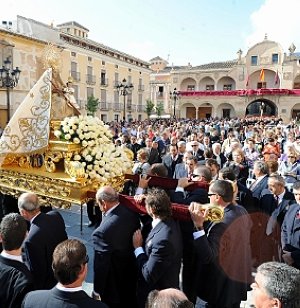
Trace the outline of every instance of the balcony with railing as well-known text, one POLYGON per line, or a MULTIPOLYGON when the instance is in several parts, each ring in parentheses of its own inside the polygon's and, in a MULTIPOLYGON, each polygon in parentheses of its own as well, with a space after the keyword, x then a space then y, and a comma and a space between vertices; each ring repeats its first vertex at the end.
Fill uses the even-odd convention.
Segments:
POLYGON ((230 90, 219 90, 197 91, 179 91, 180 96, 183 97, 191 97, 212 96, 253 96, 272 95, 270 96, 277 95, 300 95, 300 90, 293 89, 289 89, 267 88, 262 88, 260 89, 252 89, 230 90))
POLYGON ((100 81, 100 86, 103 87, 107 87, 108 85, 108 78, 101 78, 100 81))
POLYGON ((139 92, 144 91, 145 87, 144 85, 139 84, 138 86, 138 90, 139 92))
POLYGON ((90 85, 95 85, 96 83, 96 77, 95 75, 87 74, 86 77, 86 83, 90 85))
POLYGON ((99 109, 103 111, 107 111, 111 108, 111 104, 106 102, 100 102, 99 107, 99 109))
POLYGON ((121 106, 124 106, 120 103, 113 103, 113 110, 116 111, 121 111, 123 107, 121 106))
POLYGON ((81 80, 80 77, 80 72, 74 71, 70 71, 70 74, 73 79, 73 81, 78 82, 81 80))
POLYGON ((145 110, 145 106, 141 104, 138 104, 137 107, 137 112, 144 112, 145 110))

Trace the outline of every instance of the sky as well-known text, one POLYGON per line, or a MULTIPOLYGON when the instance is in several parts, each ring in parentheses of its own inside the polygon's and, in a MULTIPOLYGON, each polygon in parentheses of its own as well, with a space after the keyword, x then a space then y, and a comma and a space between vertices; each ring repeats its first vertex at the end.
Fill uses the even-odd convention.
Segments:
POLYGON ((194 66, 206 63, 230 60, 237 58, 236 52, 241 48, 244 56, 250 47, 264 39, 265 34, 269 35, 268 39, 279 42, 286 53, 291 43, 300 48, 300 39, 298 25, 300 6, 300 0, 180 0, 71 0, 53 0, 49 1, 39 0, 6 0, 1 2, 0 20, 13 21, 19 15, 37 20, 44 23, 55 25, 69 21, 76 21, 90 30, 89 38, 113 48, 147 61, 154 57, 159 56, 167 60, 170 65, 185 65, 189 63, 194 66))

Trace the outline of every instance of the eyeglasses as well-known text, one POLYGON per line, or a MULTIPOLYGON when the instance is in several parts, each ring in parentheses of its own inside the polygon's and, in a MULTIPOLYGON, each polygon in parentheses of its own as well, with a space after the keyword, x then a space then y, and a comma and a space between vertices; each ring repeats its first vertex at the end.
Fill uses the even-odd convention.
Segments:
POLYGON ((297 158, 293 156, 292 156, 288 156, 288 158, 297 158))
POLYGON ((193 147, 197 147, 199 145, 190 145, 193 147))
POLYGON ((208 197, 210 197, 214 195, 218 195, 215 193, 208 193, 208 197))
MULTIPOLYGON (((191 178, 200 177, 202 175, 195 174, 191 174, 191 178)), ((192 164, 191 164, 192 166, 194 165, 192 164)))
POLYGON ((85 259, 83 263, 83 264, 87 264, 89 261, 89 257, 86 253, 85 259))

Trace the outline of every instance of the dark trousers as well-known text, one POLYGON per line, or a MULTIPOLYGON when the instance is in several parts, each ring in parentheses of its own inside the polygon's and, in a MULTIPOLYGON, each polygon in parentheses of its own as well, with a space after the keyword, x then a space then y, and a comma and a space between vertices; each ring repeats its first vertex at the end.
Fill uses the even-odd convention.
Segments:
POLYGON ((86 204, 87 204, 87 211, 88 217, 91 223, 97 227, 101 223, 102 217, 101 212, 99 207, 94 199, 91 199, 93 200, 89 200, 86 204))

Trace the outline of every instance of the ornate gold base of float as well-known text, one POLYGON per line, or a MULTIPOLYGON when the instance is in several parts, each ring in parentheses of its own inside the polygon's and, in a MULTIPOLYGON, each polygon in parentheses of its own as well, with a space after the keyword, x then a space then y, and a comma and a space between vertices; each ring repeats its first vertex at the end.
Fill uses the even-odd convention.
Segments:
POLYGON ((38 154, 29 156, 13 157, 7 159, 0 169, 0 192, 11 195, 17 198, 22 192, 32 192, 37 194, 43 204, 56 207, 69 208, 72 204, 84 204, 89 198, 87 194, 88 191, 95 191, 100 187, 106 185, 110 185, 118 191, 122 190, 124 183, 124 176, 113 178, 108 182, 91 181, 85 178, 84 170, 80 165, 75 162, 70 160, 73 154, 81 151, 81 146, 70 142, 55 140, 50 140, 48 147, 44 154, 38 154))
POLYGON ((69 208, 73 202, 73 204, 84 204, 89 198, 87 194, 88 191, 96 191, 99 187, 110 184, 118 191, 122 189, 124 182, 124 178, 123 176, 112 179, 109 183, 91 182, 87 180, 71 178, 66 174, 62 172, 57 172, 51 173, 38 169, 23 169, 19 167, 2 168, 0 170, 0 191, 5 194, 9 194, 17 198, 21 194, 24 192, 33 192, 37 194, 43 204, 56 207, 69 208))

